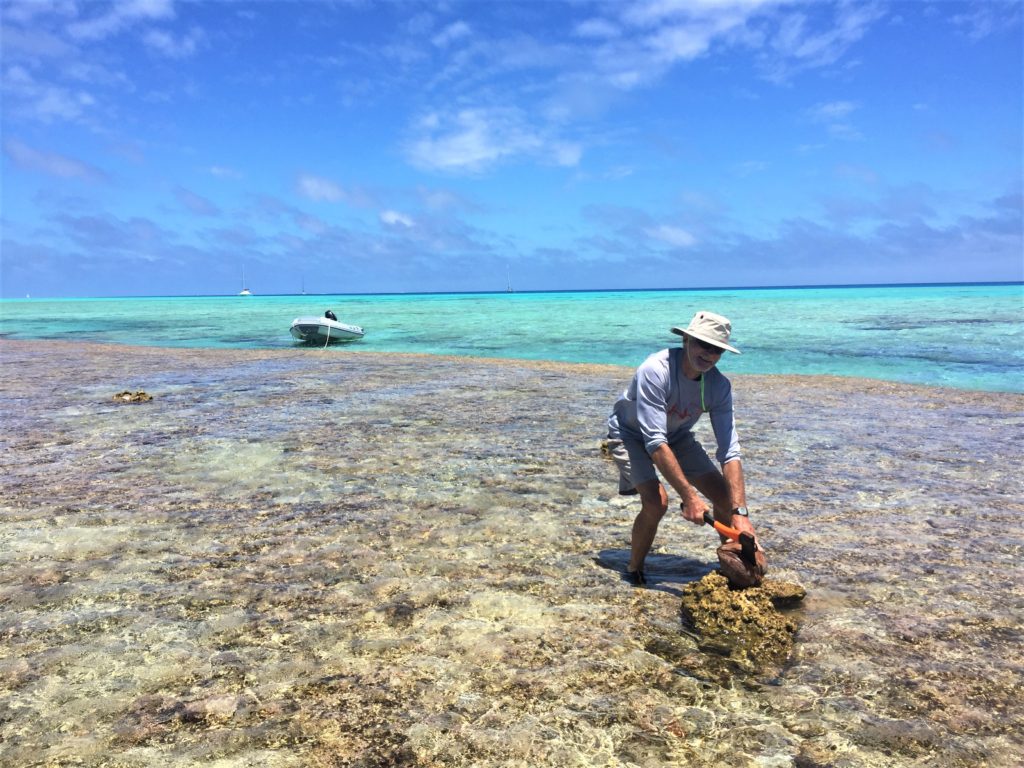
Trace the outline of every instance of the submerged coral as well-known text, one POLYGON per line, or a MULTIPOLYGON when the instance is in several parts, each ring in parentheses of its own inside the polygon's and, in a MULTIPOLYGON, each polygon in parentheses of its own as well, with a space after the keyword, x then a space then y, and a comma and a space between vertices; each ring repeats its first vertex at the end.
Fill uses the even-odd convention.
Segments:
POLYGON ((770 665, 780 665, 789 657, 798 625, 794 615, 780 612, 779 606, 792 607, 803 599, 806 591, 797 584, 767 580, 761 586, 737 590, 730 588, 728 580, 719 572, 714 572, 683 588, 682 615, 699 637, 698 646, 701 650, 721 655, 743 669, 758 670, 770 665))

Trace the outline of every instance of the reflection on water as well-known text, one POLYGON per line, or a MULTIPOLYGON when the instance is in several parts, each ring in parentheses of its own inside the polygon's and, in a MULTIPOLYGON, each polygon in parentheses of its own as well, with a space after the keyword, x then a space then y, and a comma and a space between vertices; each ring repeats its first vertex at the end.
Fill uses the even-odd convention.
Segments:
POLYGON ((630 590, 605 565, 624 555, 636 501, 617 497, 614 473, 599 452, 605 414, 630 373, 627 369, 293 351, 163 350, 0 342, 0 406, 5 414, 0 563, 0 762, 6 765, 181 766, 214 760, 222 766, 517 765, 1012 766, 1022 750, 1021 479, 1007 470, 1020 458, 1024 397, 940 391, 847 379, 743 377, 735 381, 751 502, 776 575, 808 587, 794 656, 784 670, 725 679, 703 673, 704 658, 681 621, 678 586, 715 564, 715 537, 676 518, 665 522, 651 569, 658 577, 654 590, 630 590), (150 392, 153 402, 126 406, 110 398, 125 389, 150 392))

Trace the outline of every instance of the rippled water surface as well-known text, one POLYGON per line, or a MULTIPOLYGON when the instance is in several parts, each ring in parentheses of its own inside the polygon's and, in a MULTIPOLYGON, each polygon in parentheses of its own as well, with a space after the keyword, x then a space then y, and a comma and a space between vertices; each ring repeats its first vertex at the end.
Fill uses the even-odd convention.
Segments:
POLYGON ((636 366, 651 352, 679 341, 668 329, 686 324, 697 310, 711 309, 732 319, 735 342, 744 354, 728 361, 731 372, 840 375, 966 389, 1024 392, 1024 284, 991 285, 883 286, 867 287, 426 295, 198 297, 0 301, 0 335, 20 339, 69 339, 174 347, 283 348, 295 345, 287 330, 294 316, 319 315, 331 307, 341 319, 364 327, 367 335, 354 345, 363 350, 545 360, 636 366))
POLYGON ((637 501, 617 496, 614 469, 600 454, 604 419, 630 368, 461 359, 330 350, 198 350, 0 341, 0 412, 4 413, 0 542, 0 764, 16 766, 860 766, 1017 766, 1024 749, 1022 532, 1022 482, 1016 470, 1024 431, 1024 396, 953 391, 841 378, 743 375, 734 377, 750 504, 774 574, 808 589, 793 657, 782 669, 735 669, 729 675, 699 649, 680 618, 679 588, 715 566, 715 537, 675 516, 663 524, 650 565, 653 589, 632 590, 607 566, 624 560, 637 501), (149 403, 119 405, 111 396, 126 389, 151 393, 149 403))

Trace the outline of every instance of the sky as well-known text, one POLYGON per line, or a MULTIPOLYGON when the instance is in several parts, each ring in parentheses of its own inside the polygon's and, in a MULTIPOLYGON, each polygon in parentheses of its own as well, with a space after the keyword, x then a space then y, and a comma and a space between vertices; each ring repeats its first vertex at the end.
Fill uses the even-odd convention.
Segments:
POLYGON ((1022 192, 1024 117, 1022 4, 1019 0, 875 2, 720 0, 392 2, 347 1, 3 0, 0 4, 0 183, 0 295, 4 298, 235 294, 335 293, 682 288, 925 282, 1019 281, 1024 279, 1022 192))

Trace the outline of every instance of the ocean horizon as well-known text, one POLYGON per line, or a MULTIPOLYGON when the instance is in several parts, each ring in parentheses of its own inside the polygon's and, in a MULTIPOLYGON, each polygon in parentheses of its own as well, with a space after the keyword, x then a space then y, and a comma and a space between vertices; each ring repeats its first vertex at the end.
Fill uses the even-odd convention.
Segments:
POLYGON ((637 366, 648 354, 680 341, 668 329, 687 322, 696 310, 713 310, 730 318, 741 355, 729 355, 719 364, 726 373, 837 375, 970 390, 1024 392, 1024 283, 1014 282, 958 283, 725 288, 462 292, 161 296, 0 299, 0 336, 15 339, 65 339, 159 347, 276 349, 296 345, 287 330, 293 318, 333 310, 341 321, 365 327, 366 337, 330 350, 342 354, 357 350, 637 366))
MULTIPOLYGON (((329 296, 414 296, 481 295, 587 293, 701 292, 714 291, 740 291, 867 288, 913 288, 979 286, 1015 286, 1024 287, 1024 281, 941 281, 933 282, 782 284, 776 285, 677 287, 609 288, 566 288, 511 290, 506 289, 457 291, 321 292, 306 291, 282 293, 257 293, 249 296, 278 297, 329 296)), ((83 300, 189 298, 225 298, 242 295, 238 293, 187 293, 183 294, 133 294, 102 296, 48 296, 2 297, 0 301, 51 300, 57 301, 64 300, 74 301, 83 300)))

